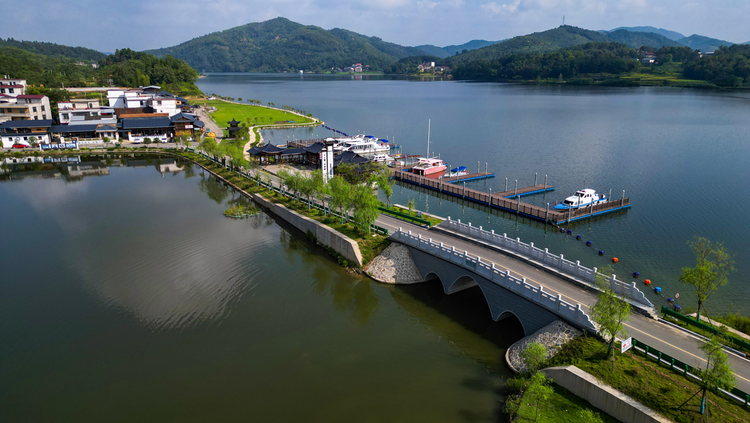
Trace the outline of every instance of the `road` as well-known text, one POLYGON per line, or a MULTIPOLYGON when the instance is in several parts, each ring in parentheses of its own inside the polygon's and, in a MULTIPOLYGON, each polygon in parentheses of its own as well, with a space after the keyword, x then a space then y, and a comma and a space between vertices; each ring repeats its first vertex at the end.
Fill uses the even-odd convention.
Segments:
MULTIPOLYGON (((597 298, 595 294, 572 284, 537 268, 508 256, 469 242, 388 216, 381 215, 377 221, 378 226, 388 229, 391 233, 400 227, 422 236, 469 253, 474 256, 482 256, 482 261, 495 263, 496 267, 509 270, 516 277, 525 278, 528 283, 538 286, 543 284, 545 293, 561 294, 564 300, 575 305, 580 303, 585 312, 589 312, 589 306, 594 304, 597 298)), ((705 367, 704 353, 699 348, 702 343, 699 339, 688 333, 635 312, 633 312, 625 326, 629 335, 661 351, 694 367, 705 367)), ((728 353, 730 363, 735 372, 738 388, 746 392, 750 392, 750 360, 728 353)))

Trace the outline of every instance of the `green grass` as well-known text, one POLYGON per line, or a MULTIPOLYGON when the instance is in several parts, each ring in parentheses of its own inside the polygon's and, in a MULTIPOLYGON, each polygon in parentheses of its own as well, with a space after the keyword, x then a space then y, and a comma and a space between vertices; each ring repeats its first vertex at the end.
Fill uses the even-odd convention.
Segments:
MULTIPOLYGON (((538 423, 566 423, 575 422, 579 412, 584 409, 590 409, 598 414, 604 423, 616 423, 618 420, 599 410, 594 408, 586 401, 558 385, 552 384, 554 392, 546 401, 540 404, 538 423)), ((522 404, 519 410, 516 422, 534 422, 536 413, 536 405, 529 393, 524 393, 522 404)))
MULTIPOLYGON (((416 210, 412 210, 410 215, 408 208, 405 208, 396 206, 392 206, 388 209, 418 218, 416 210)), ((443 220, 433 217, 423 213, 421 219, 428 221, 434 226, 435 226, 443 222, 443 220)))
POLYGON ((286 121, 294 121, 293 125, 306 124, 310 124, 315 123, 313 119, 288 112, 257 105, 231 103, 221 100, 213 100, 193 99, 192 101, 200 105, 214 106, 218 109, 211 114, 218 125, 221 127, 228 126, 225 124, 233 119, 252 125, 273 125, 277 122, 286 121))
POLYGON ((712 316, 711 319, 722 323, 732 328, 748 335, 750 335, 750 318, 737 314, 731 313, 727 315, 712 316))
MULTIPOLYGON (((566 344, 559 353, 550 361, 549 366, 574 365, 659 413, 679 423, 697 423, 705 421, 705 415, 699 414, 700 393, 678 411, 678 407, 700 389, 698 385, 680 374, 671 370, 668 366, 658 364, 654 359, 646 358, 632 349, 625 354, 616 353, 615 371, 612 371, 612 362, 606 358, 606 345, 592 337, 580 337, 566 344)), ((750 420, 750 410, 740 404, 721 395, 708 393, 710 422, 746 422, 750 420)))

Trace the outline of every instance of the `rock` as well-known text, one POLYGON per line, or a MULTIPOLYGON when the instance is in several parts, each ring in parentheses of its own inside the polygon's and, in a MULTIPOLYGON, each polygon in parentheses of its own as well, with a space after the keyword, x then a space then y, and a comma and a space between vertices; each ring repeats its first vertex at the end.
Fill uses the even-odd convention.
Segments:
POLYGON ((521 357, 521 352, 525 349, 528 344, 535 342, 542 344, 547 348, 547 360, 552 357, 568 342, 583 334, 581 331, 560 320, 558 320, 541 329, 535 333, 520 340, 509 347, 506 353, 506 360, 511 369, 517 373, 521 373, 527 370, 525 365, 521 357))
POLYGON ((408 284, 422 282, 422 279, 407 248, 402 244, 394 242, 390 245, 366 266, 365 272, 374 279, 380 282, 394 284, 408 284))

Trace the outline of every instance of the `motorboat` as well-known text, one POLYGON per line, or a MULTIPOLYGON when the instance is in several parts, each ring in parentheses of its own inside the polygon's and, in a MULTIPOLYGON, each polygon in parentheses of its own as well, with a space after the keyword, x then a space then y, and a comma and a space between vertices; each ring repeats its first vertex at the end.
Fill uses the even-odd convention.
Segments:
POLYGON ((554 208, 557 210, 561 210, 576 209, 602 203, 608 201, 605 195, 598 195, 594 189, 583 189, 577 191, 573 196, 569 196, 561 203, 556 204, 554 208))
POLYGON ((433 158, 420 158, 418 163, 412 167, 412 173, 419 175, 425 176, 439 174, 443 174, 447 169, 442 160, 433 158))
POLYGON ((350 151, 362 155, 384 153, 390 152, 390 146, 381 142, 373 137, 369 137, 363 134, 360 134, 353 137, 341 138, 337 139, 338 143, 334 147, 334 152, 338 153, 346 151, 350 151))
POLYGON ((464 176, 468 174, 468 169, 464 166, 461 166, 454 168, 449 172, 444 175, 444 177, 453 177, 464 176))
POLYGON ((375 154, 372 159, 372 161, 379 163, 386 163, 386 164, 394 162, 395 159, 391 156, 387 154, 375 154))

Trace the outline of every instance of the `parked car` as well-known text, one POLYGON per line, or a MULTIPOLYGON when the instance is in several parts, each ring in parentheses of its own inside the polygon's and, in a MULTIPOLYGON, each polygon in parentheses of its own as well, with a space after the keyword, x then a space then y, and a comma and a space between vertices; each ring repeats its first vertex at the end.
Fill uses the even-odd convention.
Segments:
POLYGON ((20 144, 13 144, 12 147, 18 149, 30 147, 28 145, 20 144))

